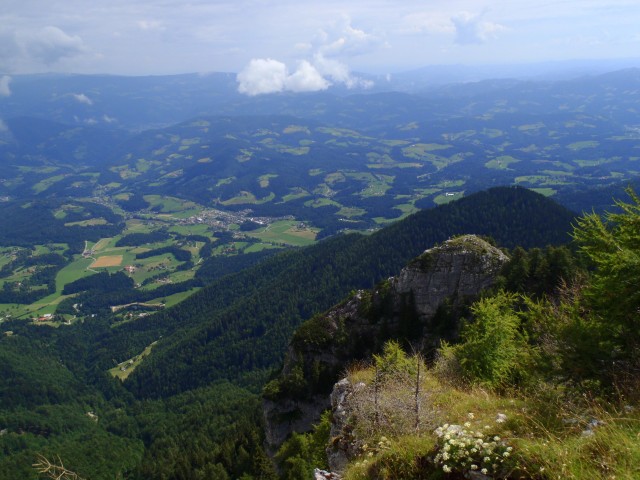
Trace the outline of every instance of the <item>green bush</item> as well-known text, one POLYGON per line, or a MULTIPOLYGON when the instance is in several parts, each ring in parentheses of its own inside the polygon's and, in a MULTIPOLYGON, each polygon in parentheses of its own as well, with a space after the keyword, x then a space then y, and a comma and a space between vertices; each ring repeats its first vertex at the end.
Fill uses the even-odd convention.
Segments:
POLYGON ((527 341, 527 337, 522 328, 520 315, 513 309, 521 297, 510 293, 500 292, 494 296, 479 300, 472 307, 473 320, 465 324, 461 333, 462 343, 449 348, 459 364, 464 379, 472 383, 495 389, 525 382, 531 375, 531 368, 535 355, 535 350, 527 341))
POLYGON ((414 359, 409 358, 396 340, 391 340, 385 343, 382 354, 373 356, 377 374, 379 380, 383 380, 387 377, 397 375, 415 375, 416 371, 416 363, 414 359))

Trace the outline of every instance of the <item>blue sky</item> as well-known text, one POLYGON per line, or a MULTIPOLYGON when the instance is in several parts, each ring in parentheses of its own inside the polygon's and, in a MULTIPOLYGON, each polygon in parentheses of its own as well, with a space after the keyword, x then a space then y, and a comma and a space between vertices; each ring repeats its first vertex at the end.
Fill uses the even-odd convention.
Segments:
POLYGON ((410 70, 429 65, 458 64, 505 64, 578 59, 607 59, 640 57, 640 0, 574 0, 552 1, 504 0, 424 0, 420 1, 354 0, 253 0, 215 1, 193 0, 0 0, 0 73, 7 76, 23 73, 49 72, 100 73, 136 75, 223 71, 245 74, 248 94, 254 88, 301 90, 321 89, 332 83, 356 84, 360 80, 351 73, 357 71, 382 74, 410 70))

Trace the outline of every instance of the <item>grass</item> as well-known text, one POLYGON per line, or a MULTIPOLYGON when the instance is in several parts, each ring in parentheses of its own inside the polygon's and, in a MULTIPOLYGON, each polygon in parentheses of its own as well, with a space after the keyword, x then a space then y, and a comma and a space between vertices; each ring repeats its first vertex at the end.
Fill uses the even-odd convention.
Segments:
POLYGON ((177 198, 158 195, 144 195, 144 199, 149 202, 152 208, 161 206, 160 213, 177 213, 184 212, 187 210, 197 211, 198 206, 194 202, 182 200, 177 198))
POLYGON ((193 288, 186 291, 176 293, 166 297, 163 297, 165 305, 167 308, 175 305, 179 303, 197 291, 201 288, 193 288))
POLYGON ((268 249, 276 249, 280 248, 280 246, 269 243, 254 243, 245 248, 245 253, 253 253, 262 251, 268 249))
POLYGON ((437 205, 442 205, 458 199, 462 198, 464 194, 464 191, 453 191, 451 192, 446 192, 442 194, 436 196, 433 200, 437 205))
POLYGON ((421 143, 417 143, 406 147, 402 149, 403 155, 410 158, 418 159, 418 160, 422 159, 430 152, 449 149, 453 146, 447 145, 431 143, 427 144, 421 143))
POLYGON ((505 155, 507 156, 500 156, 492 160, 485 163, 485 167, 490 169, 503 170, 508 170, 511 164, 521 161, 511 156, 505 155))
POLYGON ((534 191, 547 197, 553 196, 553 195, 558 192, 554 189, 549 187, 542 187, 538 188, 531 188, 530 190, 534 191))
POLYGON ((574 151, 578 151, 589 148, 594 148, 598 147, 600 143, 597 141, 578 141, 580 142, 575 142, 568 145, 566 147, 574 151))
POLYGON ((336 206, 341 208, 342 206, 341 204, 335 201, 328 198, 319 198, 311 200, 310 200, 304 203, 305 206, 313 207, 314 208, 318 208, 328 206, 336 206))
POLYGON ((33 185, 32 189, 35 194, 40 193, 48 189, 49 187, 65 178, 65 175, 56 175, 51 177, 50 177, 39 182, 33 185))
POLYGON ((105 225, 108 223, 105 219, 100 217, 82 221, 70 222, 64 224, 64 226, 68 227, 75 226, 79 226, 83 227, 86 226, 105 225))
POLYGON ((60 270, 56 278, 56 292, 60 294, 65 285, 77 279, 94 274, 86 269, 94 260, 90 258, 78 258, 60 270))
POLYGON ((266 175, 261 175, 258 179, 259 186, 262 188, 266 188, 268 187, 270 183, 270 179, 279 177, 275 174, 264 174, 266 175))
MULTIPOLYGON (((502 452, 510 448, 508 456, 500 456, 505 461, 496 467, 501 473, 491 478, 552 480, 557 479, 589 480, 593 479, 632 480, 640 477, 640 410, 630 405, 620 407, 606 403, 599 403, 568 395, 561 389, 542 383, 533 397, 516 392, 500 395, 482 389, 456 386, 429 369, 422 375, 420 386, 421 397, 419 426, 416 432, 414 419, 406 423, 405 430, 393 430, 407 419, 402 418, 385 428, 385 414, 415 417, 415 379, 404 383, 389 379, 374 391, 373 384, 375 373, 372 367, 355 367, 349 371, 347 377, 352 384, 365 383, 365 387, 349 397, 347 406, 351 415, 350 429, 352 441, 360 455, 350 462, 343 476, 344 480, 362 480, 374 478, 392 480, 463 478, 461 474, 470 472, 470 464, 456 466, 454 458, 447 461, 454 471, 446 475, 441 464, 435 464, 433 458, 444 451, 445 439, 437 435, 436 428, 445 425, 457 425, 471 432, 481 432, 484 437, 493 441, 496 435, 502 452), (374 428, 366 426, 375 416, 361 416, 358 412, 368 412, 361 402, 370 402, 370 408, 376 408, 378 421, 374 428)), ((484 453, 479 452, 475 462, 481 464, 484 453)), ((472 458, 477 454, 468 452, 472 458)), ((333 441, 342 441, 338 436, 333 441)))
POLYGON ((383 225, 397 221, 402 219, 420 210, 411 203, 407 203, 405 204, 399 204, 393 207, 401 212, 399 216, 391 218, 379 217, 375 217, 373 220, 379 225, 383 225))
POLYGON ((365 215, 367 211, 361 208, 353 207, 343 207, 336 213, 337 215, 342 217, 351 218, 365 215))
POLYGON ((150 354, 153 347, 157 342, 153 342, 153 343, 146 347, 144 351, 130 359, 124 361, 120 363, 115 367, 109 370, 109 373, 114 377, 124 381, 135 369, 142 361, 144 358, 150 354))
POLYGON ((193 224, 191 225, 177 225, 173 226, 168 229, 169 232, 176 233, 182 235, 200 235, 210 237, 210 227, 205 224, 193 224))
POLYGON ((306 197, 310 195, 309 192, 299 187, 295 187, 295 188, 290 189, 290 193, 282 197, 282 202, 286 202, 306 197))
POLYGON ((241 191, 237 196, 233 197, 221 202, 222 205, 228 206, 233 205, 250 204, 254 204, 258 203, 258 200, 253 193, 246 191, 241 191))
POLYGON ((299 222, 291 221, 279 221, 257 231, 250 232, 249 235, 262 241, 267 243, 284 244, 295 246, 305 246, 314 243, 318 230, 313 228, 297 228, 299 222))
POLYGON ((308 127, 304 126, 295 125, 291 125, 284 128, 283 132, 284 134, 303 133, 310 135, 311 133, 308 127))

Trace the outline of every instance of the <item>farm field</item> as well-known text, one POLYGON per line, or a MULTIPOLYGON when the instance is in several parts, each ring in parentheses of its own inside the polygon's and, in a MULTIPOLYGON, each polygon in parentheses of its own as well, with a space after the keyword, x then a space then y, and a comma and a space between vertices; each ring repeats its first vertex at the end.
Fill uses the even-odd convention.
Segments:
POLYGON ((315 240, 318 230, 311 228, 305 226, 301 227, 299 222, 291 221, 280 221, 254 231, 249 233, 250 236, 259 239, 264 243, 283 244, 294 246, 303 246, 312 244, 315 240))

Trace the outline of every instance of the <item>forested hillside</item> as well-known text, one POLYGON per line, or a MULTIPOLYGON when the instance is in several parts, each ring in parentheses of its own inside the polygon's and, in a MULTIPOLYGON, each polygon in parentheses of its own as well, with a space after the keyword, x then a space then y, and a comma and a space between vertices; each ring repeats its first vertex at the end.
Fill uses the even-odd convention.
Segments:
MULTIPOLYGON (((422 337, 409 342, 399 334, 368 360, 352 364, 331 394, 331 411, 321 417, 311 433, 292 435, 275 456, 284 478, 312 478, 313 467, 326 466, 349 480, 379 479, 396 480, 456 478, 549 479, 637 478, 640 473, 639 390, 638 294, 633 285, 637 279, 640 199, 629 189, 630 202, 618 200, 616 213, 587 214, 576 221, 573 230, 577 256, 564 249, 514 251, 499 283, 472 304, 466 314, 452 320, 460 327, 460 336, 454 343, 442 342, 434 360, 425 362, 422 337)), ((300 396, 313 386, 306 377, 300 396)), ((379 294, 360 295, 360 303, 379 294)), ((315 320, 316 332, 324 322, 315 320)), ((324 472, 319 478, 335 478, 324 472)), ((384 319, 384 312, 372 322, 384 319)))
POLYGON ((239 478, 243 473, 259 478, 273 471, 261 448, 259 401, 256 394, 281 361, 291 333, 303 320, 330 307, 354 289, 368 287, 394 273, 422 250, 455 234, 472 232, 491 236, 508 247, 522 244, 529 247, 565 243, 573 214, 542 196, 520 188, 497 188, 430 210, 423 211, 369 236, 351 234, 325 240, 316 245, 271 256, 244 271, 219 278, 186 301, 162 312, 123 323, 106 315, 58 329, 31 325, 18 321, 3 323, 2 349, 11 360, 1 382, 3 391, 16 401, 3 407, 0 426, 8 432, 0 438, 8 455, 2 460, 3 472, 21 473, 22 478, 36 478, 30 466, 36 453, 61 456, 67 466, 92 479, 111 479, 119 474, 128 478, 239 478), (93 443, 90 456, 80 444, 89 431, 97 441, 121 446, 127 453, 116 463, 111 455, 116 451, 93 443), (15 383, 20 368, 36 372, 35 362, 54 368, 49 375, 15 383), (47 414, 48 421, 24 413, 24 405, 47 414), (113 366, 118 373, 128 373, 124 385, 106 372, 113 366), (136 369, 130 374, 128 358, 136 369))
POLYGON ((497 188, 436 209, 423 211, 371 236, 349 235, 326 241, 302 251, 292 251, 266 261, 251 270, 216 281, 172 310, 134 323, 126 324, 114 330, 112 341, 138 334, 143 330, 147 342, 180 331, 176 337, 162 338, 149 358, 126 382, 134 391, 143 396, 163 396, 203 385, 220 377, 252 383, 259 372, 265 374, 278 364, 293 330, 302 320, 328 308, 352 289, 369 287, 392 274, 427 247, 455 235, 470 232, 495 238, 498 244, 508 247, 519 245, 531 246, 564 243, 573 214, 541 196, 520 188, 497 188), (539 225, 534 231, 530 228, 532 224, 539 225))

